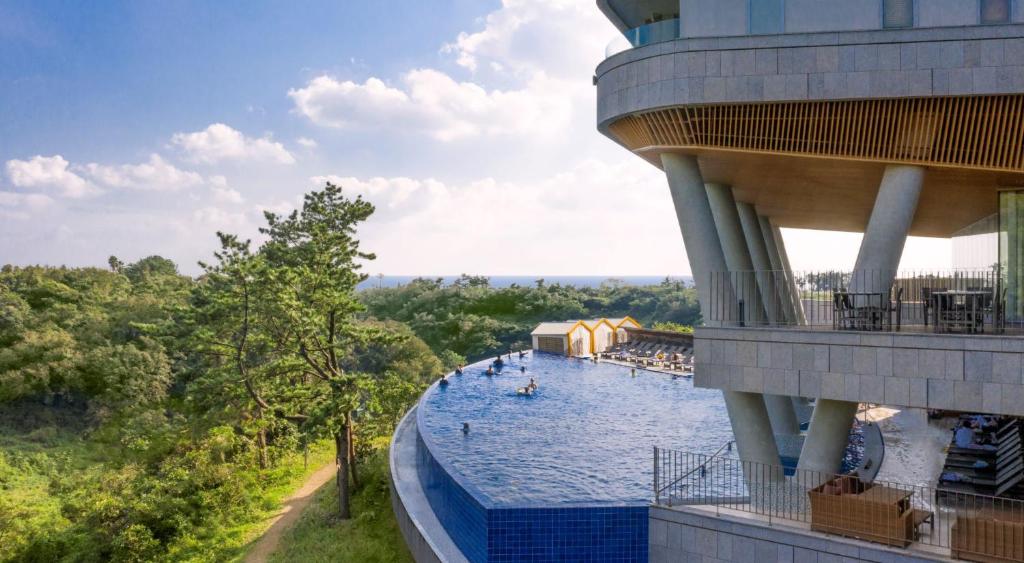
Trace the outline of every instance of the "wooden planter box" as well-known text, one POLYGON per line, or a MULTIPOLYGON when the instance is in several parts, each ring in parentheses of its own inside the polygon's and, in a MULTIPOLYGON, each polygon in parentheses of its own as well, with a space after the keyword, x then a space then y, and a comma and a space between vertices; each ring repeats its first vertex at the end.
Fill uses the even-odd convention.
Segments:
POLYGON ((982 562, 1024 562, 1024 522, 997 519, 992 517, 974 517, 958 515, 951 530, 951 557, 959 559, 982 562))
POLYGON ((808 491, 811 508, 811 529, 817 531, 902 547, 906 547, 914 538, 915 530, 914 512, 909 505, 909 492, 898 489, 863 484, 853 477, 841 476, 808 491))

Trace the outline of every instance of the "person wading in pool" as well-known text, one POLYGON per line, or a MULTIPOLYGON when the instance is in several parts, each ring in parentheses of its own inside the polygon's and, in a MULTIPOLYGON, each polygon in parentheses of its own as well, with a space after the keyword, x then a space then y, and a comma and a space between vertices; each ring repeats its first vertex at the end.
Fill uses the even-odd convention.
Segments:
POLYGON ((485 374, 485 375, 489 376, 493 376, 495 373, 493 367, 489 366, 486 371, 485 374))
POLYGON ((504 362, 500 356, 497 356, 495 361, 493 363, 494 367, 499 368, 501 368, 504 364, 504 362))
POLYGON ((463 367, 460 363, 455 370, 455 375, 459 376, 463 375, 463 367))

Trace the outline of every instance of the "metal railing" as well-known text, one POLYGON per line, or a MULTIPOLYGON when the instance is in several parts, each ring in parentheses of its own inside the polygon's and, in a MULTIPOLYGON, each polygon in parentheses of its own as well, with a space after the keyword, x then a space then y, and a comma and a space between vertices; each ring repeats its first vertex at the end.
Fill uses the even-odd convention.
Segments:
POLYGON ((784 467, 654 447, 654 504, 666 507, 702 505, 715 507, 716 514, 732 511, 772 525, 779 522, 817 531, 905 548, 912 544, 951 549, 956 553, 1008 557, 1008 561, 1024 559, 1024 501, 882 481, 862 482, 856 476, 800 470, 786 477, 784 467))
POLYGON ((708 302, 706 318, 719 324, 739 326, 791 326, 830 327, 837 330, 866 330, 897 331, 910 328, 940 332, 979 333, 1002 333, 1008 326, 1018 329, 1016 319, 1007 319, 1007 282, 998 268, 976 270, 886 271, 865 270, 856 272, 829 271, 817 272, 753 271, 713 272, 707 280, 708 302))
POLYGON ((606 46, 605 57, 607 58, 619 53, 633 48, 656 43, 678 39, 680 32, 680 21, 677 17, 654 22, 628 30, 613 40, 606 46))

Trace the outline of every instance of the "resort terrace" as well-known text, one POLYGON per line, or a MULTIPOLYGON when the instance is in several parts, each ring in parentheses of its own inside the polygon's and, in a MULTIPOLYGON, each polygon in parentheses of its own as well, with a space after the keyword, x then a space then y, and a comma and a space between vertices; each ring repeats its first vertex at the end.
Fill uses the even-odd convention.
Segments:
MULTIPOLYGON (((945 560, 952 558, 979 561, 1019 561, 1024 559, 1024 501, 883 481, 863 482, 855 476, 830 474, 801 470, 787 476, 783 468, 728 458, 654 448, 655 479, 650 531, 651 557, 657 560, 682 551, 695 556, 740 561, 806 560, 806 556, 875 561, 908 560, 945 560)), ((1019 448, 1019 424, 1012 428, 1019 448)))

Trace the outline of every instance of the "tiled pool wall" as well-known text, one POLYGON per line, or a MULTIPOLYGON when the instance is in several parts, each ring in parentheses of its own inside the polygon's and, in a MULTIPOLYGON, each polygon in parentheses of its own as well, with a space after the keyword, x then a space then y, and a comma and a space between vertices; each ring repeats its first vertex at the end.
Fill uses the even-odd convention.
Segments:
POLYGON ((480 502, 454 479, 446 468, 436 459, 427 445, 420 430, 422 424, 417 420, 417 439, 418 476, 428 501, 436 516, 451 538, 470 562, 488 562, 488 512, 480 502))
POLYGON ((435 515, 466 558, 474 563, 495 562, 539 562, 573 560, 584 560, 602 563, 645 563, 648 559, 648 504, 619 504, 532 506, 489 506, 480 501, 472 484, 461 482, 447 463, 433 454, 429 436, 424 436, 422 420, 417 420, 417 451, 420 481, 435 515))

